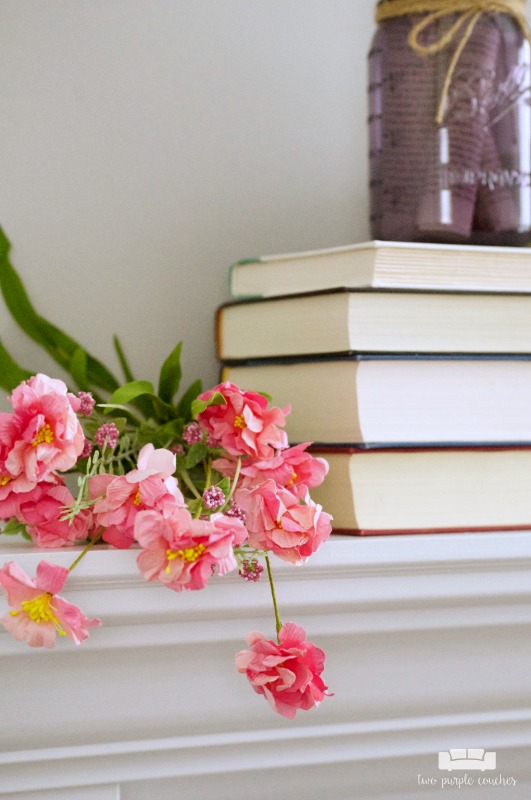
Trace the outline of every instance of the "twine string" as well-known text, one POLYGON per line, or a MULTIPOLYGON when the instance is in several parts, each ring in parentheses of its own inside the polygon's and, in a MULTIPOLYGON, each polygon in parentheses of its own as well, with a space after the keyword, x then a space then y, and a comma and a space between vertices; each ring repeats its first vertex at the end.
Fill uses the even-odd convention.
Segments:
POLYGON ((450 45, 465 26, 448 66, 435 119, 437 124, 441 125, 444 115, 450 86, 457 63, 473 32, 476 25, 484 14, 506 14, 512 17, 522 31, 525 38, 531 43, 531 34, 526 15, 526 0, 383 0, 377 5, 376 18, 377 23, 398 17, 415 14, 426 14, 423 18, 413 25, 408 37, 408 43, 412 50, 420 55, 433 55, 440 52, 450 45), (451 15, 457 15, 456 21, 432 43, 422 45, 421 38, 422 34, 437 21, 451 15))

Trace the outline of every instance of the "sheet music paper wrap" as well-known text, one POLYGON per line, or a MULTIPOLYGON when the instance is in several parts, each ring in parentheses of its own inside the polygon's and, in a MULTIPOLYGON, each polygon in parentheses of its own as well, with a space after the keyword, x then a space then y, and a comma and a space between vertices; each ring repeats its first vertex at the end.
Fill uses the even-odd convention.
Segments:
MULTIPOLYGON (((531 160, 530 45, 521 27, 510 15, 486 13, 479 16, 454 66, 450 65, 459 41, 459 32, 448 45, 432 55, 416 53, 409 40, 411 29, 428 15, 409 14, 384 21, 378 26, 369 55, 369 104, 371 223, 373 239, 404 241, 464 242, 475 244, 527 245, 531 229, 531 160), (451 69, 451 79, 444 97, 444 83, 451 69), (443 97, 441 121, 435 119, 443 97)), ((455 24, 459 14, 447 14, 433 21, 422 33, 422 45, 433 45, 455 24)))

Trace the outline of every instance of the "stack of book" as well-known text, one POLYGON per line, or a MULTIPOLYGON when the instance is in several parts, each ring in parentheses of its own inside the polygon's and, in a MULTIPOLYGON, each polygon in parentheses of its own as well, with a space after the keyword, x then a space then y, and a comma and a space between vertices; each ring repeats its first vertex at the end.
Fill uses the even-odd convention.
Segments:
POLYGON ((231 267, 228 279, 233 300, 217 309, 217 352, 222 365, 222 377, 248 389, 268 392, 276 405, 293 407, 286 427, 291 442, 315 442, 313 450, 326 456, 331 468, 324 485, 311 493, 334 517, 334 532, 354 534, 415 533, 531 529, 531 249, 381 242, 370 243, 238 262, 231 267))

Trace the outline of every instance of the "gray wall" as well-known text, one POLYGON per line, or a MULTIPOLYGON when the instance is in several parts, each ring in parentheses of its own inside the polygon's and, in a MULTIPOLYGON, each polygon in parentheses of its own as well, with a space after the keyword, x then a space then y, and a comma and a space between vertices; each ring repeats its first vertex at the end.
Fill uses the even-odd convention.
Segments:
MULTIPOLYGON (((368 238, 367 200, 365 60, 374 26, 371 0, 2 0, 0 7, 1 58, 0 222, 13 245, 12 257, 38 309, 117 370, 111 336, 119 334, 137 376, 155 381, 161 361, 179 339, 184 340, 185 380, 201 377, 207 387, 217 381, 213 323, 215 307, 227 299, 227 270, 232 260, 255 255, 344 244, 368 238)), ((0 305, 0 339, 27 368, 61 374, 21 333, 0 305)))

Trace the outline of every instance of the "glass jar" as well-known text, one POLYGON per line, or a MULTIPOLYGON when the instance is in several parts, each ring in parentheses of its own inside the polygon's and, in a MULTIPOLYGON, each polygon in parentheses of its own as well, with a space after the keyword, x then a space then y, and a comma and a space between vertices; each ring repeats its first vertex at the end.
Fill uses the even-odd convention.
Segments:
MULTIPOLYGON (((461 13, 420 13, 399 15, 380 21, 369 54, 370 207, 372 239, 496 245, 527 245, 531 239, 531 137, 530 46, 526 24, 509 13, 477 13, 473 16, 461 13)), ((383 0, 377 6, 398 9, 402 0, 383 0)), ((441 0, 442 10, 449 0, 441 0)))

